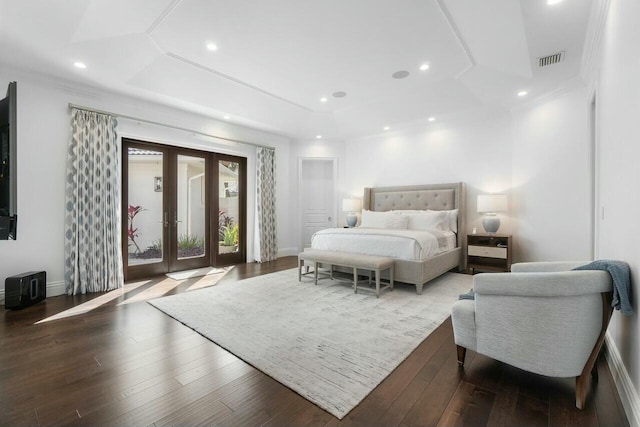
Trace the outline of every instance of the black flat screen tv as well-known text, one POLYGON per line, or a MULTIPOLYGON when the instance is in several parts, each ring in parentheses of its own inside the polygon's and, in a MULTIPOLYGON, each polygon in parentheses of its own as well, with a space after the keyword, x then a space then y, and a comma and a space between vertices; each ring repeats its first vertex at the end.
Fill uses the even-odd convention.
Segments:
POLYGON ((8 88, 6 97, 0 101, 0 240, 15 240, 17 236, 17 189, 16 172, 17 160, 16 156, 17 138, 17 82, 11 82, 8 88))

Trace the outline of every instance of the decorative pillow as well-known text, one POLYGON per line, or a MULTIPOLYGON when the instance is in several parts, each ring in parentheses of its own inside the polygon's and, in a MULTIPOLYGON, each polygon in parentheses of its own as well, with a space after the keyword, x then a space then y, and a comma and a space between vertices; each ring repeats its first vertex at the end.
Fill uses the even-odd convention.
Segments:
POLYGON ((393 212, 379 212, 364 210, 362 210, 361 222, 360 226, 366 228, 393 229, 407 229, 408 218, 393 212))
POLYGON ((401 215, 408 218, 408 224, 407 228, 411 230, 430 230, 449 231, 448 221, 448 217, 446 213, 442 213, 438 211, 416 211, 404 213, 401 215))
POLYGON ((454 210, 449 210, 437 211, 429 210, 426 212, 437 212, 446 213, 448 225, 446 230, 444 231, 452 231, 455 233, 459 232, 458 231, 457 223, 458 215, 458 209, 452 209, 454 210))

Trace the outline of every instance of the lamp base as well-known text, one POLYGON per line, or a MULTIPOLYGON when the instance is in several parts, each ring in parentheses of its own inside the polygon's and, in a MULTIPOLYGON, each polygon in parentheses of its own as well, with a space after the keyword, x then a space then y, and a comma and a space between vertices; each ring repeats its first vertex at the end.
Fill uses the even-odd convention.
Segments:
POLYGON ((346 222, 348 227, 350 228, 355 227, 355 226, 357 223, 357 216, 353 211, 346 216, 346 222))
POLYGON ((498 230, 500 226, 500 220, 497 216, 493 215, 491 216, 485 216, 482 221, 482 224, 485 231, 490 234, 495 234, 498 230))

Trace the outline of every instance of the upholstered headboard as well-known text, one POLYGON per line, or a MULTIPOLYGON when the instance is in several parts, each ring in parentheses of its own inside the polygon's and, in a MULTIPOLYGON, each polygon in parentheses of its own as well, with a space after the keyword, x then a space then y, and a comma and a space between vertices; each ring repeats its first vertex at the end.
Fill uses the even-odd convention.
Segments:
POLYGON ((458 226, 457 241, 458 247, 464 247, 466 243, 465 198, 465 189, 463 182, 457 183, 407 186, 364 188, 363 208, 368 210, 377 211, 402 210, 445 210, 458 209, 458 226))

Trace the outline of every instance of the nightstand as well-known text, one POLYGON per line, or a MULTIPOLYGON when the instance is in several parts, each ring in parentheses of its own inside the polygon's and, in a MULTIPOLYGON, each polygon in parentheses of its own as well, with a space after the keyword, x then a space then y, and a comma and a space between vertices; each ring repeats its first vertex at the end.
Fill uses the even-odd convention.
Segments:
POLYGON ((467 272, 473 273, 477 270, 493 272, 506 272, 510 271, 512 255, 512 235, 490 234, 467 234, 467 272))

